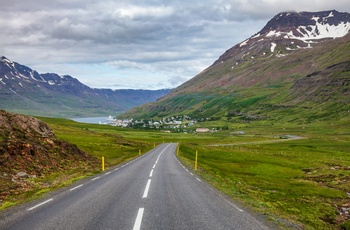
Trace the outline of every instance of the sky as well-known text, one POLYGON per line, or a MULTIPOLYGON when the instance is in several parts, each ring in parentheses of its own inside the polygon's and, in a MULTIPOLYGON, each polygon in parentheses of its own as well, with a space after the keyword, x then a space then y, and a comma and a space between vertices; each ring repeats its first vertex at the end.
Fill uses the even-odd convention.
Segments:
POLYGON ((174 88, 192 78, 209 66, 231 47, 260 31, 276 14, 286 11, 310 11, 337 10, 341 12, 350 12, 350 0, 225 0, 70 0, 0 0, 0 55, 31 68, 41 73, 56 73, 60 75, 70 75, 92 88, 129 89, 154 89, 174 88))

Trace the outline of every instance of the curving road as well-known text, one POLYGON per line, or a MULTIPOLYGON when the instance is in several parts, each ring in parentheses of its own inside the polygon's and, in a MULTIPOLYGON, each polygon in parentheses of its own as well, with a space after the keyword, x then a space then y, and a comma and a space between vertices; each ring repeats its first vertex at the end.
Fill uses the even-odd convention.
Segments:
POLYGON ((33 229, 37 230, 42 229, 89 229, 93 230, 100 229, 199 229, 269 229, 266 225, 224 198, 216 191, 208 186, 191 172, 186 169, 175 157, 176 144, 162 144, 146 154, 117 168, 112 169, 94 177, 83 181, 58 193, 55 193, 43 200, 19 206, 13 209, 0 213, 0 229, 33 229))

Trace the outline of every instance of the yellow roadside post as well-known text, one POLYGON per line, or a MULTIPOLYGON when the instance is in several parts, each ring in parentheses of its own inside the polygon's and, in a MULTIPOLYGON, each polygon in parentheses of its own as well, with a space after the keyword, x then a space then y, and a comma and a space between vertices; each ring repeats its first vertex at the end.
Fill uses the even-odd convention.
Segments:
POLYGON ((104 164, 104 157, 102 157, 102 171, 106 170, 105 169, 104 164))
POLYGON ((198 155, 198 151, 196 151, 195 162, 195 166, 194 170, 197 171, 197 167, 198 155))

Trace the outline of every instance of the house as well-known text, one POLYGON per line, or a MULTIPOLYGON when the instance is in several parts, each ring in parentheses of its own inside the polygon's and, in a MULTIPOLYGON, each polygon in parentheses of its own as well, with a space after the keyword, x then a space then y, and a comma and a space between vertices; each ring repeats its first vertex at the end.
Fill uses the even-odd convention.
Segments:
POLYGON ((207 128, 197 128, 196 131, 198 133, 204 133, 209 132, 209 129, 207 128))

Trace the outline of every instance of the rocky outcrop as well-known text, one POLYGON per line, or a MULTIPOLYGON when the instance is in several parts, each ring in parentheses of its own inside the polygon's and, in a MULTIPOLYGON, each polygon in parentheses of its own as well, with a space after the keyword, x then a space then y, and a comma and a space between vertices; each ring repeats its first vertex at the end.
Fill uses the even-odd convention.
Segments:
POLYGON ((76 145, 57 139, 50 127, 43 122, 33 117, 10 113, 0 109, 0 204, 10 195, 16 195, 36 188, 52 186, 50 183, 36 183, 34 178, 42 179, 53 173, 62 174, 66 176, 67 172, 74 170, 90 170, 97 167, 97 160, 79 149, 76 145))

